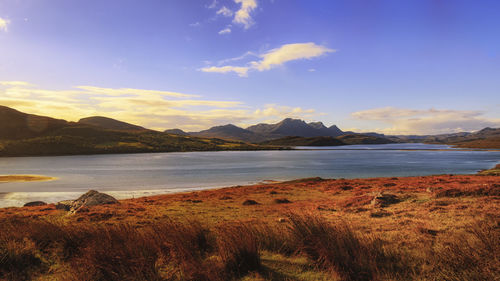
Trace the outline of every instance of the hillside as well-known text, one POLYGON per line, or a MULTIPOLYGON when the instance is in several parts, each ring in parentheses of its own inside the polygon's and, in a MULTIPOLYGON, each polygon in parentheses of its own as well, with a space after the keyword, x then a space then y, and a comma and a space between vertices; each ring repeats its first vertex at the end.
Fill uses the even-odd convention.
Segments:
POLYGON ((189 135, 189 134, 180 129, 167 129, 169 130, 165 130, 164 133, 179 135, 185 136, 189 135))
POLYGON ((473 133, 461 133, 445 135, 431 136, 427 137, 424 141, 430 143, 442 143, 447 144, 454 145, 458 147, 469 148, 489 148, 500 149, 500 128, 490 128, 488 127, 473 133))
POLYGON ((78 123, 27 114, 5 107, 0 107, 0 156, 31 156, 54 155, 95 154, 118 153, 161 152, 188 151, 244 150, 280 149, 276 147, 249 144, 242 142, 174 135, 145 129, 141 127, 108 118, 90 118, 78 123), (92 124, 86 124, 89 119, 92 124))
POLYGON ((69 125, 67 121, 55 119, 49 117, 27 114, 5 106, 0 106, 0 140, 13 140, 36 137, 49 133, 69 125))
POLYGON ((259 143, 265 145, 290 146, 338 146, 347 144, 336 138, 327 136, 325 137, 307 137, 289 136, 291 137, 286 137, 268 141, 263 142, 259 143))
POLYGON ((348 135, 343 135, 336 138, 338 139, 346 144, 350 145, 365 144, 383 144, 394 143, 396 142, 387 138, 374 136, 373 135, 355 134, 346 134, 348 135))
POLYGON ((382 144, 393 143, 395 142, 386 138, 371 136, 359 134, 350 134, 336 137, 302 137, 294 136, 281 138, 263 142, 259 144, 267 145, 290 146, 335 146, 344 145, 367 144, 382 144))
POLYGON ((217 126, 213 127, 209 129, 198 132, 190 132, 189 135, 201 137, 216 138, 224 139, 229 140, 233 140, 256 143, 261 141, 266 138, 266 136, 259 134, 253 132, 236 126, 231 124, 227 124, 229 125, 217 126))
POLYGON ((86 125, 90 125, 110 130, 136 131, 142 131, 146 130, 145 128, 135 125, 120 121, 110 118, 99 116, 92 116, 94 117, 90 117, 79 119, 78 123, 86 125))

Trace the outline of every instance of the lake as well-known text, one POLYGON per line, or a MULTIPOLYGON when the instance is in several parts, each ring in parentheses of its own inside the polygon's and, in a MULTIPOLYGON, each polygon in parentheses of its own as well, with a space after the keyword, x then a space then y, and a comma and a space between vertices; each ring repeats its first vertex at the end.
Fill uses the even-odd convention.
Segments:
POLYGON ((453 149, 444 145, 404 144, 389 144, 387 145, 360 145, 329 147, 299 147, 300 150, 280 151, 235 151, 129 154, 41 157, 16 157, 0 158, 0 175, 15 174, 33 174, 57 177, 58 180, 48 182, 8 183, 0 183, 0 207, 19 206, 27 202, 37 200, 52 202, 68 199, 74 199, 91 188, 111 194, 119 199, 200 189, 249 184, 270 180, 288 180, 307 177, 340 178, 390 177, 397 176, 419 176, 437 174, 470 174, 482 169, 492 168, 500 159, 500 151, 468 151, 453 149))

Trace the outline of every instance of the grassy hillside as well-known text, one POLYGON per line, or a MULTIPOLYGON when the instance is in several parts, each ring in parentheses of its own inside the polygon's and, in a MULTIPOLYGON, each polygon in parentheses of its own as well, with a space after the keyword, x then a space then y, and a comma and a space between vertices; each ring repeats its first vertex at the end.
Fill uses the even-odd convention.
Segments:
POLYGON ((0 105, 0 140, 11 139, 13 140, 18 139, 22 139, 35 137, 52 132, 69 125, 68 121, 55 119, 49 117, 33 115, 20 112, 11 108, 0 105))
POLYGON ((497 280, 500 275, 500 229, 498 225, 500 213, 498 176, 466 175, 444 175, 421 177, 338 180, 308 179, 277 183, 123 200, 119 204, 94 207, 70 215, 51 206, 0 209, 0 280, 304 280, 497 280))
POLYGON ((78 123, 86 125, 89 125, 99 127, 105 129, 115 130, 134 131, 142 131, 146 130, 145 128, 117 120, 105 117, 99 116, 92 116, 94 117, 90 117, 79 119, 78 123))
POLYGON ((297 137, 299 136, 287 137, 281 138, 263 142, 259 143, 265 145, 288 146, 336 146, 343 145, 366 144, 379 144, 394 143, 394 141, 384 138, 372 136, 357 134, 351 134, 335 137, 297 137))
POLYGON ((121 153, 160 152, 189 151, 241 150, 249 150, 276 149, 276 147, 248 144, 241 142, 226 141, 218 139, 209 139, 185 136, 173 135, 151 131, 138 133, 106 130, 88 127, 80 127, 76 126, 61 129, 48 135, 29 139, 0 141, 0 156, 24 156, 57 155, 94 154, 121 153))
POLYGON ((266 145, 289 146, 334 146, 345 145, 345 143, 336 138, 332 137, 307 137, 289 136, 291 137, 286 137, 268 141, 263 142, 260 144, 266 145))
POLYGON ((5 107, 0 107, 0 156, 32 156, 119 153, 192 151, 280 149, 277 147, 250 144, 236 141, 229 141, 218 139, 201 138, 164 133, 145 129, 141 127, 104 117, 94 117, 83 119, 78 123, 27 114, 5 107))

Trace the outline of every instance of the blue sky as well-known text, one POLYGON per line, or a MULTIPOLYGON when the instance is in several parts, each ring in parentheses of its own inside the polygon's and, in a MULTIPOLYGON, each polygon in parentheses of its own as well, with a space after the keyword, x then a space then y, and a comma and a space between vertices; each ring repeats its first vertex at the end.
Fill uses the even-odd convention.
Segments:
POLYGON ((425 0, 395 0, 363 1, 359 0, 305 1, 279 0, 134 1, 130 0, 5 0, 0 2, 0 82, 0 103, 27 112, 74 120, 91 115, 103 115, 157 129, 178 127, 187 130, 197 130, 228 123, 244 126, 260 122, 274 122, 286 117, 302 118, 308 121, 322 121, 327 125, 335 124, 346 130, 425 134, 480 129, 486 126, 500 127, 500 1, 425 0))

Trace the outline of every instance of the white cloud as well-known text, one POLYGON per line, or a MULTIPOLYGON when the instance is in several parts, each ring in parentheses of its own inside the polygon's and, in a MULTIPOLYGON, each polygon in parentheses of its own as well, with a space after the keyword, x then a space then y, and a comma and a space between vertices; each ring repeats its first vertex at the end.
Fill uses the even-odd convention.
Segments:
POLYGON ((201 25, 200 22, 197 22, 189 24, 190 27, 199 27, 201 25))
MULTIPOLYGON (((308 43, 302 43, 286 44, 258 56, 261 60, 249 62, 246 66, 232 66, 228 65, 224 66, 214 66, 201 68, 200 70, 204 72, 211 72, 226 73, 235 72, 241 77, 247 77, 249 70, 255 70, 262 71, 269 70, 290 61, 305 59, 310 59, 324 55, 324 54, 337 51, 317 44, 310 42, 308 43)), ((225 60, 226 61, 236 60, 246 57, 249 52, 241 57, 235 59, 225 60)))
POLYGON ((268 70, 275 66, 278 66, 290 61, 302 59, 309 59, 320 56, 326 53, 332 52, 336 51, 325 47, 311 42, 309 43, 303 43, 287 44, 275 49, 269 51, 261 56, 262 60, 258 62, 253 63, 256 69, 261 70, 268 70))
POLYGON ((242 24, 245 29, 251 28, 250 27, 254 22, 250 14, 253 10, 257 8, 257 4, 256 0, 234 0, 236 4, 241 4, 240 10, 236 11, 235 16, 233 20, 234 23, 242 24))
POLYGON ((149 128, 161 130, 169 128, 179 128, 190 131, 196 131, 219 125, 231 123, 242 126, 246 124, 253 124, 269 120, 277 121, 286 117, 307 118, 315 114, 315 110, 279 105, 266 105, 261 109, 252 108, 239 101, 209 100, 203 99, 200 96, 167 91, 121 88, 108 88, 92 86, 78 86, 70 89, 58 90, 44 89, 22 81, 2 81, 0 89, 0 105, 8 106, 27 113, 42 115, 74 121, 84 117, 99 115, 117 119, 149 128))
POLYGON ((6 19, 0 18, 0 31, 2 30, 6 32, 8 31, 8 25, 10 24, 10 20, 6 19))
POLYGON ((217 33, 221 34, 220 35, 228 34, 231 33, 231 29, 227 27, 227 28, 223 29, 217 33))
POLYGON ((382 122, 390 126, 379 130, 380 131, 389 134, 437 134, 454 132, 473 131, 481 129, 485 127, 500 127, 500 119, 490 119, 483 117, 484 113, 480 111, 454 110, 446 110, 430 109, 424 110, 406 109, 390 107, 385 107, 355 112, 351 114, 354 118, 362 120, 370 120, 382 122))
POLYGON ((227 73, 234 72, 238 74, 238 76, 243 77, 247 77, 248 73, 249 67, 245 67, 227 66, 218 67, 214 66, 210 66, 212 67, 206 67, 199 69, 204 72, 223 73, 227 73))
POLYGON ((222 15, 226 17, 231 17, 233 14, 233 12, 229 9, 227 7, 223 6, 223 7, 219 9, 216 13, 218 15, 222 15))
POLYGON ((226 59, 218 61, 219 66, 220 65, 235 61, 239 61, 244 59, 248 57, 259 57, 259 55, 253 52, 252 52, 249 51, 238 57, 226 59))

